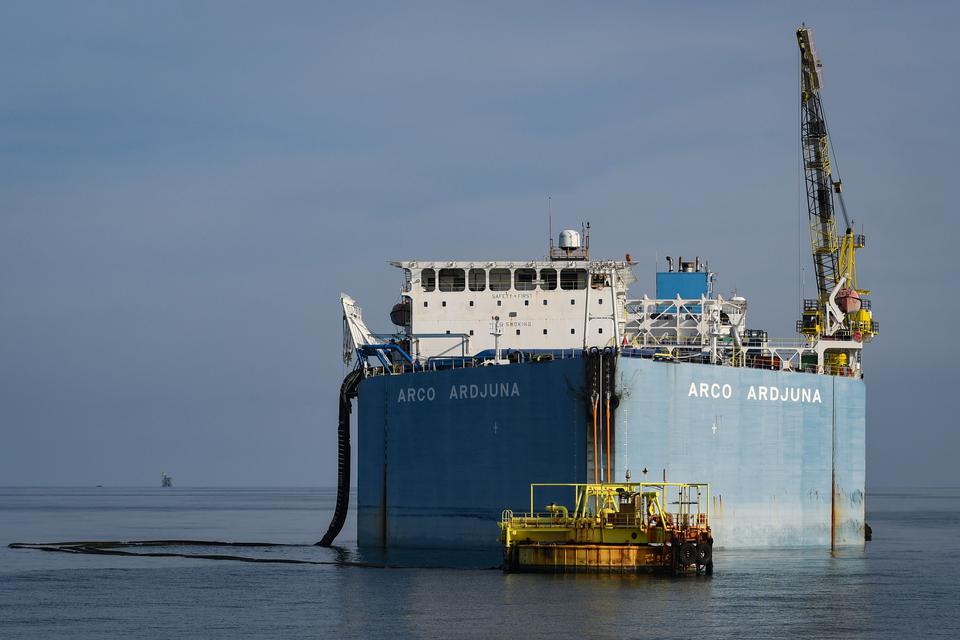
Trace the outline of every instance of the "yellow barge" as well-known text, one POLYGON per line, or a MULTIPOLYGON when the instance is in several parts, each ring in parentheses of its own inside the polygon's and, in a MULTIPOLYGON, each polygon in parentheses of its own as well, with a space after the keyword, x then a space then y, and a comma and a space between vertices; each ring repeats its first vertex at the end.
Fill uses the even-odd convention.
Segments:
POLYGON ((618 572, 663 571, 676 575, 687 572, 712 574, 712 552, 713 540, 709 522, 710 488, 706 483, 628 482, 623 483, 567 484, 536 483, 530 486, 530 512, 518 515, 509 509, 503 511, 499 525, 501 542, 504 547, 504 570, 509 571, 532 572, 618 572), (555 495, 568 489, 573 493, 573 509, 554 503, 546 504, 544 512, 536 512, 534 508, 537 493, 547 492, 555 495))

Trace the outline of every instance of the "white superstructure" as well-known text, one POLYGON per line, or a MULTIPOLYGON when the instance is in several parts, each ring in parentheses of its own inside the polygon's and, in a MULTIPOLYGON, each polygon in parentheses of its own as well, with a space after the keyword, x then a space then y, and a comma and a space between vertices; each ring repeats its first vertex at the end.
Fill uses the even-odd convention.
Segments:
POLYGON ((411 340, 411 355, 418 358, 472 354, 495 348, 494 323, 501 324, 500 349, 557 349, 614 346, 620 345, 626 326, 625 306, 628 286, 636 280, 627 261, 571 261, 553 260, 516 262, 408 261, 391 263, 404 270, 403 304, 409 306, 409 324, 404 327, 411 340))
POLYGON ((358 352, 362 360, 376 355, 385 369, 426 366, 448 359, 490 364, 500 362, 502 353, 533 353, 596 348, 639 349, 651 357, 728 365, 860 375, 859 342, 846 340, 768 340, 766 332, 746 329, 747 300, 739 296, 725 297, 713 293, 713 275, 702 262, 679 259, 677 271, 668 257, 669 270, 657 274, 658 297, 628 298, 628 287, 637 280, 629 254, 624 260, 591 260, 589 254, 589 225, 582 232, 563 230, 556 247, 551 243, 548 259, 525 261, 396 261, 390 263, 404 272, 399 302, 393 307, 390 318, 399 331, 391 336, 370 333, 354 300, 344 294, 341 298, 344 314, 344 358, 358 352), (833 370, 826 366, 829 352, 844 352, 843 364, 833 370))

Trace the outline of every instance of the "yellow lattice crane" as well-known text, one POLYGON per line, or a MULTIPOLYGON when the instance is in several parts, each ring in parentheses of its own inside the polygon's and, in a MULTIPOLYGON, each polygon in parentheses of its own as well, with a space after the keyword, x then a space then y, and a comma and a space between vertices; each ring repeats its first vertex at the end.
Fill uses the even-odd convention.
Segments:
POLYGON ((811 29, 801 26, 796 33, 801 56, 801 142, 811 245, 818 295, 816 299, 804 300, 802 316, 796 329, 814 341, 824 336, 866 341, 876 335, 878 327, 872 316, 869 300, 863 299, 871 292, 858 287, 856 276, 856 252, 865 246, 865 236, 855 233, 848 217, 843 197, 841 180, 834 178, 831 165, 830 144, 820 93, 822 85, 821 62, 816 53, 811 29), (834 194, 839 202, 845 225, 843 236, 838 234, 834 205, 834 194))

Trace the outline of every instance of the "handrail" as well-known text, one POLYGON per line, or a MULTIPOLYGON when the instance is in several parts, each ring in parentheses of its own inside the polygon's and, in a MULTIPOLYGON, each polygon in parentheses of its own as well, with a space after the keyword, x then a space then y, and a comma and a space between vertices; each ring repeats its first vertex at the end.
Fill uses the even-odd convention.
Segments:
POLYGON ((514 527, 566 527, 576 523, 583 523, 587 526, 662 526, 666 525, 686 528, 692 524, 709 526, 711 501, 709 483, 655 482, 619 483, 531 483, 530 488, 530 511, 516 515, 506 509, 502 515, 502 521, 514 527), (568 512, 566 508, 552 503, 546 507, 546 512, 535 510, 537 488, 572 488, 574 492, 572 509, 568 512), (642 496, 642 510, 635 512, 637 496, 642 496), (622 502, 622 495, 635 496, 626 502, 622 502), (675 489, 676 500, 667 501, 675 489), (677 505, 675 510, 668 509, 668 505, 677 505), (635 506, 624 510, 627 503, 635 506))
MULTIPOLYGON (((856 377, 859 372, 851 367, 825 363, 820 371, 815 365, 781 367, 774 359, 786 361, 791 359, 783 357, 775 352, 793 349, 798 353, 812 356, 816 353, 807 346, 791 345, 770 345, 768 340, 768 346, 752 346, 744 345, 735 362, 725 360, 718 363, 711 363, 696 346, 666 343, 624 348, 617 353, 621 357, 635 359, 664 360, 663 350, 678 351, 682 353, 666 359, 667 363, 698 360, 697 364, 821 375, 831 375, 843 377, 856 377)), ((416 360, 408 364, 367 368, 366 375, 373 377, 381 375, 431 372, 436 371, 475 368, 494 363, 493 356, 462 356, 434 357, 416 360)), ((524 356, 519 361, 497 362, 502 366, 542 361, 547 356, 553 360, 577 359, 583 357, 582 349, 546 350, 510 350, 524 356)))

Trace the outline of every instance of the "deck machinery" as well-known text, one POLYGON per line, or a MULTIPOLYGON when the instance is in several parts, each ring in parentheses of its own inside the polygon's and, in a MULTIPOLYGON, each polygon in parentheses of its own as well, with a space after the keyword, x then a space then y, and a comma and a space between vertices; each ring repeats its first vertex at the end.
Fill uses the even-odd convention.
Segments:
POLYGON ((532 484, 530 490, 530 512, 518 515, 508 509, 503 511, 499 525, 501 542, 504 548, 504 569, 508 571, 537 572, 630 572, 647 571, 712 573, 712 534, 709 522, 710 493, 708 484, 695 483, 644 482, 565 484, 532 484), (573 490, 573 509, 550 502, 541 513, 534 510, 537 491, 554 493, 558 490, 573 490))

